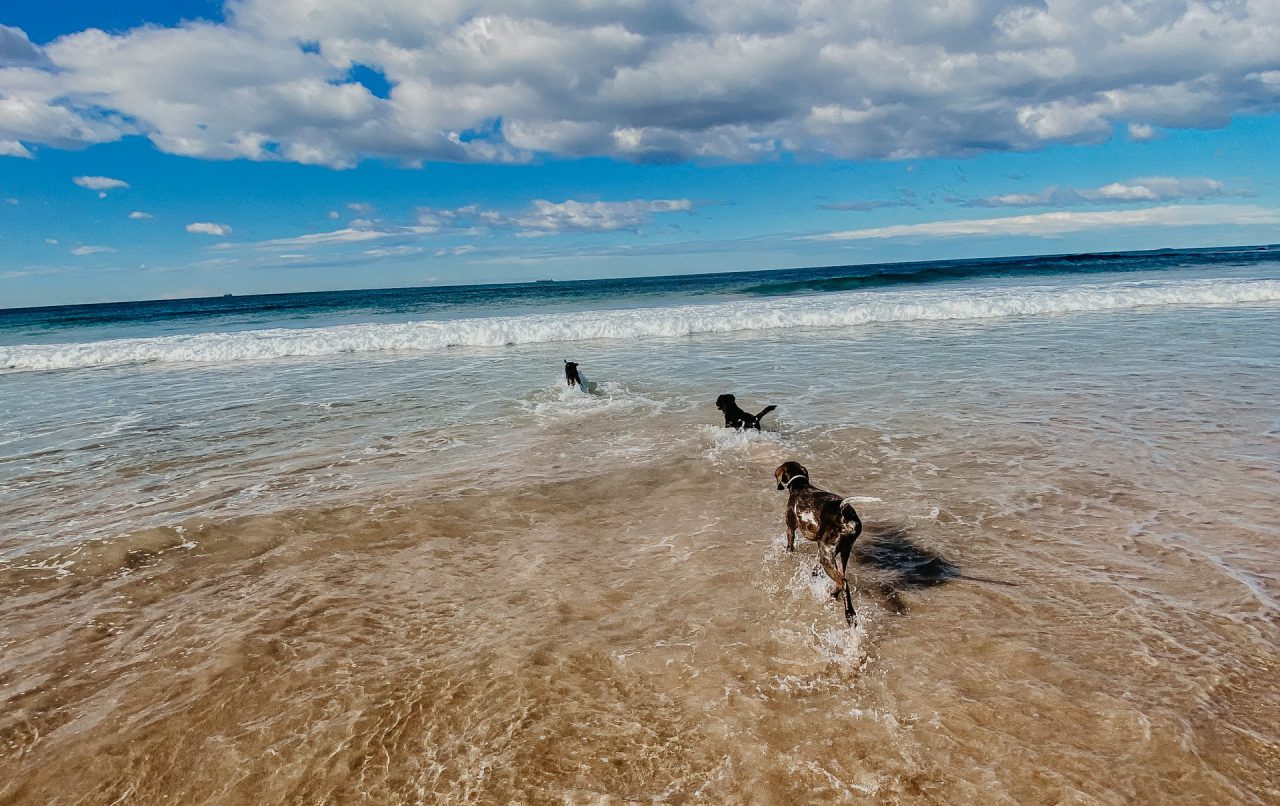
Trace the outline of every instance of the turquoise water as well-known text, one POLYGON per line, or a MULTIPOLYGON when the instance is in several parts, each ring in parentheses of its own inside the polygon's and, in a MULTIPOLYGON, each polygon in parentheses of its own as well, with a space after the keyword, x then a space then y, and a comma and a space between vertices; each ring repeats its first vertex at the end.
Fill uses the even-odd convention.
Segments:
MULTIPOLYGON (((31 548, 122 534, 199 515, 258 512, 403 484, 429 460, 435 473, 484 455, 496 463, 526 450, 527 406, 558 379, 562 359, 580 360, 589 377, 604 384, 615 407, 639 406, 645 418, 673 408, 692 414, 722 390, 784 404, 773 422, 819 429, 880 422, 878 415, 943 392, 958 366, 983 377, 966 394, 991 400, 1061 375, 1082 374, 1122 400, 1128 379, 1093 353, 1141 325, 1153 366, 1184 364, 1208 384, 1229 366, 1204 360, 1188 322, 1222 323, 1214 338, 1239 338, 1243 357, 1273 360, 1275 314, 1280 310, 1280 267, 1274 250, 1246 249, 995 260, 560 283, 223 298, 23 310, 0 313, 0 436, 0 516, 9 526, 0 553, 14 557, 31 548), (975 352, 945 350, 955 339, 968 344, 985 344, 975 352), (1161 316, 1173 317, 1165 330, 1149 326, 1161 316), (858 378, 855 395, 843 381, 858 378), (1048 359, 1061 366, 1046 376, 1048 359)), ((635 433, 609 436, 635 448, 635 433)))
POLYGON ((427 320, 501 316, 608 308, 652 307, 693 302, 776 298, 846 291, 961 285, 996 285, 1111 277, 1120 278, 1276 276, 1280 247, 1233 248, 889 264, 564 282, 368 290, 296 294, 242 296, 0 310, 0 346, 74 342, 272 328, 319 328, 357 323, 397 323, 427 320))

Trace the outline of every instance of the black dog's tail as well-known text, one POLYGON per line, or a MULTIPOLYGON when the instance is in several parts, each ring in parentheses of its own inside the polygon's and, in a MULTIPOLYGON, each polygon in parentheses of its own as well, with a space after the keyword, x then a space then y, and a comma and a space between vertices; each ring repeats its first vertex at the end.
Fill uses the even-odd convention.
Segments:
POLYGON ((763 417, 777 408, 777 405, 770 405, 754 416, 756 420, 758 420, 763 417))

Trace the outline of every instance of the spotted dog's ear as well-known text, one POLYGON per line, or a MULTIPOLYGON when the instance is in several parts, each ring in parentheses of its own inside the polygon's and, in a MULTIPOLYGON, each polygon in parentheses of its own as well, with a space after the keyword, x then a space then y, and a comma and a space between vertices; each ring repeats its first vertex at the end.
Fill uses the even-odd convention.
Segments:
POLYGON ((774 473, 777 484, 777 489, 780 491, 785 489, 790 477, 790 468, 791 462, 785 462, 776 468, 774 473))
POLYGON ((797 477, 803 477, 808 478, 808 472, 806 468, 797 462, 792 461, 788 461, 777 467, 774 474, 777 482, 777 490, 783 490, 787 489, 791 480, 797 477))

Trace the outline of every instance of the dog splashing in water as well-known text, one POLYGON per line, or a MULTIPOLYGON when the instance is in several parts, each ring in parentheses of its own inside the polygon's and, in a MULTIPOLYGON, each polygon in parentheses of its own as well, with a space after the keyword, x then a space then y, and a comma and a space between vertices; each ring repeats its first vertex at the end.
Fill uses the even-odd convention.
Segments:
POLYGON ((854 543, 864 528, 849 498, 817 488, 810 483, 808 470, 798 462, 787 461, 774 470, 778 490, 789 491, 785 520, 787 531, 787 551, 793 552, 796 532, 817 543, 819 563, 836 585, 831 594, 834 599, 843 594, 846 620, 849 625, 856 625, 856 615, 852 603, 847 573, 847 565, 854 543))
POLYGON ((578 363, 564 360, 564 369, 566 384, 571 387, 576 386, 584 393, 595 393, 597 386, 595 383, 587 380, 585 374, 581 371, 578 363))
POLYGON ((757 414, 750 414, 738 406, 734 395, 725 393, 719 396, 716 401, 716 406, 725 415, 725 428, 750 429, 761 430, 760 419, 777 408, 775 405, 769 405, 757 414))

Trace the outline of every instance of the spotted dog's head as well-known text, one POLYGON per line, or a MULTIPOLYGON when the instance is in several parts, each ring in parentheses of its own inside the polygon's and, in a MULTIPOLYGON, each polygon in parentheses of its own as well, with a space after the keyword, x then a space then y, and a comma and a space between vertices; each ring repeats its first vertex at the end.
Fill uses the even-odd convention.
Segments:
POLYGON ((719 395, 716 401, 716 407, 722 411, 737 409, 735 395, 726 393, 719 395))
POLYGON ((788 461, 777 467, 774 474, 777 482, 777 490, 788 490, 793 479, 802 478, 808 481, 808 472, 806 468, 798 462, 792 461, 788 461))

